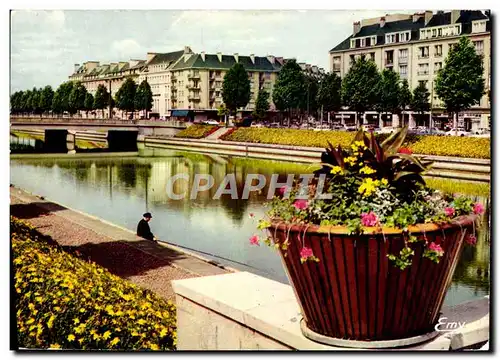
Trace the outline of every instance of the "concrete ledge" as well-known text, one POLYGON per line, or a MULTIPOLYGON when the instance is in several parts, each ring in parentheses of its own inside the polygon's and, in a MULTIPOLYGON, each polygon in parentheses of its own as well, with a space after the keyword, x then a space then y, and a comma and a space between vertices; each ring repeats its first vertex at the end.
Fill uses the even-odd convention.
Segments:
MULTIPOLYGON (((210 350, 275 349, 355 351, 364 349, 344 348, 320 344, 305 338, 300 329, 300 309, 291 286, 271 280, 246 272, 235 273, 183 280, 176 280, 171 283, 176 294, 178 313, 178 350, 210 350)), ((449 308, 443 308, 441 319, 448 324, 465 323, 464 327, 451 331, 446 329, 447 324, 440 327, 446 330, 442 334, 426 343, 392 350, 455 350, 487 341, 489 337, 489 299, 485 298, 449 308)))

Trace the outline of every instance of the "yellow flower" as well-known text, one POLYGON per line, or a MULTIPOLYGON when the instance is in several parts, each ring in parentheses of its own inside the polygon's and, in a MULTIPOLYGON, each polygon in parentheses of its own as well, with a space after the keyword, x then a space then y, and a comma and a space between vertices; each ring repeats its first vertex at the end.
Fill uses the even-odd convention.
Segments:
POLYGON ((47 323, 48 328, 50 329, 52 328, 55 317, 54 315, 51 315, 47 323))
POLYGON ((371 194, 376 191, 376 188, 380 185, 380 181, 378 180, 374 180, 370 178, 366 178, 360 186, 359 185, 358 191, 361 195, 362 193, 364 198, 365 197, 372 195, 371 194))
POLYGON ((159 350, 159 346, 156 344, 153 343, 150 345, 150 349, 155 350, 159 350))
POLYGON ((35 322, 35 319, 34 318, 30 318, 26 323, 27 325, 31 324, 35 322))
POLYGON ((71 335, 68 335, 67 339, 69 340, 67 341, 71 341, 75 340, 75 336, 73 334, 69 334, 71 335))
POLYGON ((59 344, 55 343, 56 344, 51 344, 49 348, 52 349, 60 349, 61 347, 59 344))
POLYGON ((73 320, 75 325, 79 324, 80 322, 78 318, 74 318, 73 320))
POLYGON ((382 179, 381 180, 381 184, 384 185, 388 185, 388 180, 384 178, 382 179))
POLYGON ((145 324, 147 322, 143 319, 139 319, 137 323, 141 325, 145 324))
POLYGON ((108 329, 103 335, 104 336, 102 336, 104 340, 106 340, 110 337, 111 333, 108 329))
POLYGON ((110 342, 111 345, 115 345, 121 340, 117 337, 116 337, 110 342))
POLYGON ((364 167, 360 169, 360 173, 369 175, 375 173, 376 173, 376 171, 368 166, 364 166, 364 167))
POLYGON ((356 157, 349 156, 351 157, 346 157, 344 160, 344 162, 350 165, 355 165, 357 160, 356 157))
POLYGON ((344 174, 343 169, 339 166, 334 166, 331 170, 331 174, 338 174, 342 175, 344 174))

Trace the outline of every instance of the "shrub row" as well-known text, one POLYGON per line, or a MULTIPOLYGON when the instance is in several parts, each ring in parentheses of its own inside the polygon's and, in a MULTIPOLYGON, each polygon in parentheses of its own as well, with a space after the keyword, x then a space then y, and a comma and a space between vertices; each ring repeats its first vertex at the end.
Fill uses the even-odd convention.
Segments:
POLYGON ((32 348, 95 349, 105 349, 136 350, 140 349, 163 350, 174 350, 176 345, 176 327, 175 306, 151 292, 140 288, 112 274, 104 268, 66 252, 56 245, 47 243, 43 236, 27 223, 11 217, 11 242, 13 251, 18 339, 19 347, 32 348))
POLYGON ((175 135, 175 137, 180 138, 189 138, 198 139, 203 138, 207 136, 216 131, 219 127, 215 125, 192 125, 187 128, 181 131, 175 135))
MULTIPOLYGON (((246 128, 240 128, 232 133, 221 136, 223 140, 245 142, 288 145, 315 147, 324 147, 328 146, 328 141, 334 145, 348 146, 355 136, 355 132, 323 131, 284 129, 246 128)), ((478 158, 490 158, 490 138, 463 137, 441 136, 427 136, 409 135, 404 146, 408 147, 416 154, 478 158)), ((376 135, 382 138, 389 136, 386 134, 376 135)))

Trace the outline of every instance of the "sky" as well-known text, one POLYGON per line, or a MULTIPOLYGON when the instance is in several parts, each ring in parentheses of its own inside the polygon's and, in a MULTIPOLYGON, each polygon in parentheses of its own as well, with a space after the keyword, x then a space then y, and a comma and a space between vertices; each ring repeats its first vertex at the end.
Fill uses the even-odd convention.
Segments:
POLYGON ((11 11, 11 91, 23 90, 50 85, 54 88, 68 79, 74 68, 74 64, 92 60, 104 63, 146 58, 146 52, 165 52, 182 50, 186 46, 190 46, 194 52, 233 54, 262 56, 271 55, 297 59, 297 61, 313 64, 328 70, 328 51, 352 33, 352 22, 389 13, 411 11, 369 10, 358 11, 324 10, 261 10, 232 11, 224 10, 190 10, 186 11, 170 10, 70 10, 32 11, 11 11))

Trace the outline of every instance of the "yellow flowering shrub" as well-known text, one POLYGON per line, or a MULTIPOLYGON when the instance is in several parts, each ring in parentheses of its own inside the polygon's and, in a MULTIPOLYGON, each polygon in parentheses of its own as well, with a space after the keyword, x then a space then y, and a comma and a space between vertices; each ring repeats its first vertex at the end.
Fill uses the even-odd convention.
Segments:
POLYGON ((88 262, 63 251, 59 247, 45 242, 42 235, 26 222, 11 217, 11 239, 15 285, 18 343, 20 347, 33 348, 93 349, 146 350, 176 350, 176 310, 172 303, 161 298, 152 292, 141 288, 112 274, 104 268, 92 262, 88 262))
MULTIPOLYGON (((221 139, 229 141, 274 144, 299 146, 324 148, 328 146, 328 142, 335 146, 340 145, 344 148, 349 146, 354 138, 355 132, 329 131, 321 131, 289 129, 247 128, 239 128, 230 134, 222 135, 221 139)), ((468 157, 473 158, 490 158, 490 138, 442 136, 428 136, 408 135, 403 146, 408 147, 415 154, 420 154, 446 156, 468 157)), ((381 141, 388 136, 387 134, 381 134, 376 136, 381 141)), ((356 151, 364 144, 351 144, 354 146, 353 150, 356 151)))
POLYGON ((182 130, 175 135, 175 137, 180 138, 191 138, 198 139, 203 138, 207 136, 218 129, 218 126, 212 125, 192 125, 187 128, 182 130))

